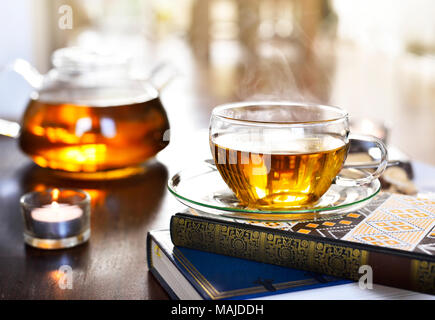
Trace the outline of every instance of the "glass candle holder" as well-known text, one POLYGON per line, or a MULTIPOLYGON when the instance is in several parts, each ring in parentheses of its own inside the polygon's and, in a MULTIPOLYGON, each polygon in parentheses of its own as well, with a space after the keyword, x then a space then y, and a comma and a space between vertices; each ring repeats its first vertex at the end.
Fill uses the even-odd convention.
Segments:
POLYGON ((21 209, 24 221, 24 241, 29 245, 37 248, 46 249, 59 249, 73 247, 85 242, 90 238, 90 198, 89 194, 82 190, 76 189, 61 189, 50 189, 42 191, 36 191, 28 193, 22 196, 20 200, 21 209))

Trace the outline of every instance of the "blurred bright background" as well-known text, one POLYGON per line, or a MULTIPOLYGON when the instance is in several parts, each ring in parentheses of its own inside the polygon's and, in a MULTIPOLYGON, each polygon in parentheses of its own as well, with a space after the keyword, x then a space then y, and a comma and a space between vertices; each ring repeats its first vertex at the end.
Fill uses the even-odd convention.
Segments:
MULTIPOLYGON (((4 67, 17 58, 27 59, 41 72, 46 73, 51 67, 50 55, 55 49, 71 45, 124 51, 133 56, 136 68, 148 72, 159 63, 164 62, 173 66, 179 76, 161 95, 173 127, 189 126, 193 130, 207 127, 210 110, 217 104, 236 100, 261 99, 312 101, 336 105, 348 110, 354 119, 367 118, 376 121, 388 122, 390 129, 390 141, 416 159, 435 164, 435 21, 435 1, 428 0, 211 0, 18 0, 0 2, 0 44, 0 66, 4 67), (73 14, 73 29, 59 29, 59 20, 62 16, 58 9, 63 5, 71 6, 73 14)), ((0 77, 0 118, 19 119, 25 107, 31 89, 18 75, 4 69, 0 77)))

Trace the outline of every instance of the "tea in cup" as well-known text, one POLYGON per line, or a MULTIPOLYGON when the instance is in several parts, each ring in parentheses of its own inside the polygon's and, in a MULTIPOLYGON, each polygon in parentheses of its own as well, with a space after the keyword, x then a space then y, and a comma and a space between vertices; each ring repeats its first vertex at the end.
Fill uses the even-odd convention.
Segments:
POLYGON ((346 159, 349 148, 349 125, 348 114, 340 108, 322 105, 285 102, 250 102, 222 105, 213 109, 210 125, 210 144, 215 164, 224 181, 235 194, 242 204, 247 207, 267 210, 308 206, 315 204, 329 188, 334 181, 349 186, 356 186, 368 183, 377 178, 384 171, 387 164, 387 152, 384 143, 373 136, 360 136, 356 138, 376 143, 381 152, 381 160, 375 172, 362 178, 352 179, 338 176, 346 159))

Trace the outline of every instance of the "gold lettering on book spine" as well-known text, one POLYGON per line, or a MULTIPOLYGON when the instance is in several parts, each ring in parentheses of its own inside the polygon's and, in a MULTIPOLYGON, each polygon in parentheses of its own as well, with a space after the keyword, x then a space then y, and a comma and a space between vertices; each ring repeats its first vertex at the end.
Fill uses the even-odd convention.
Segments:
POLYGON ((364 250, 303 239, 276 234, 265 231, 251 230, 223 224, 201 221, 201 222, 175 216, 171 228, 172 238, 175 245, 187 247, 242 258, 321 273, 358 280, 359 276, 358 270, 361 265, 367 264, 368 258, 368 252, 364 250))
POLYGON ((433 294, 435 293, 435 262, 431 262, 413 259, 411 263, 411 269, 414 288, 416 290, 433 294))

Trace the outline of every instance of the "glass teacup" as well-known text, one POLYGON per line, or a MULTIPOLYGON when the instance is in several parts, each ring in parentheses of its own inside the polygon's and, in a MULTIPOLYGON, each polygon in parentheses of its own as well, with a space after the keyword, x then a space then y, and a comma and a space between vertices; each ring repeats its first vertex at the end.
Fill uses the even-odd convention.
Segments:
POLYGON ((314 104, 283 102, 244 102, 218 106, 213 110, 210 123, 210 144, 215 164, 225 182, 232 190, 243 205, 251 208, 268 209, 291 208, 315 204, 329 188, 333 182, 348 186, 357 186, 369 183, 380 176, 387 166, 387 151, 383 142, 372 136, 353 136, 349 134, 349 121, 347 112, 337 107, 314 104), (347 157, 350 139, 364 140, 375 144, 380 151, 380 160, 376 169, 363 177, 353 178, 338 176, 347 157))

